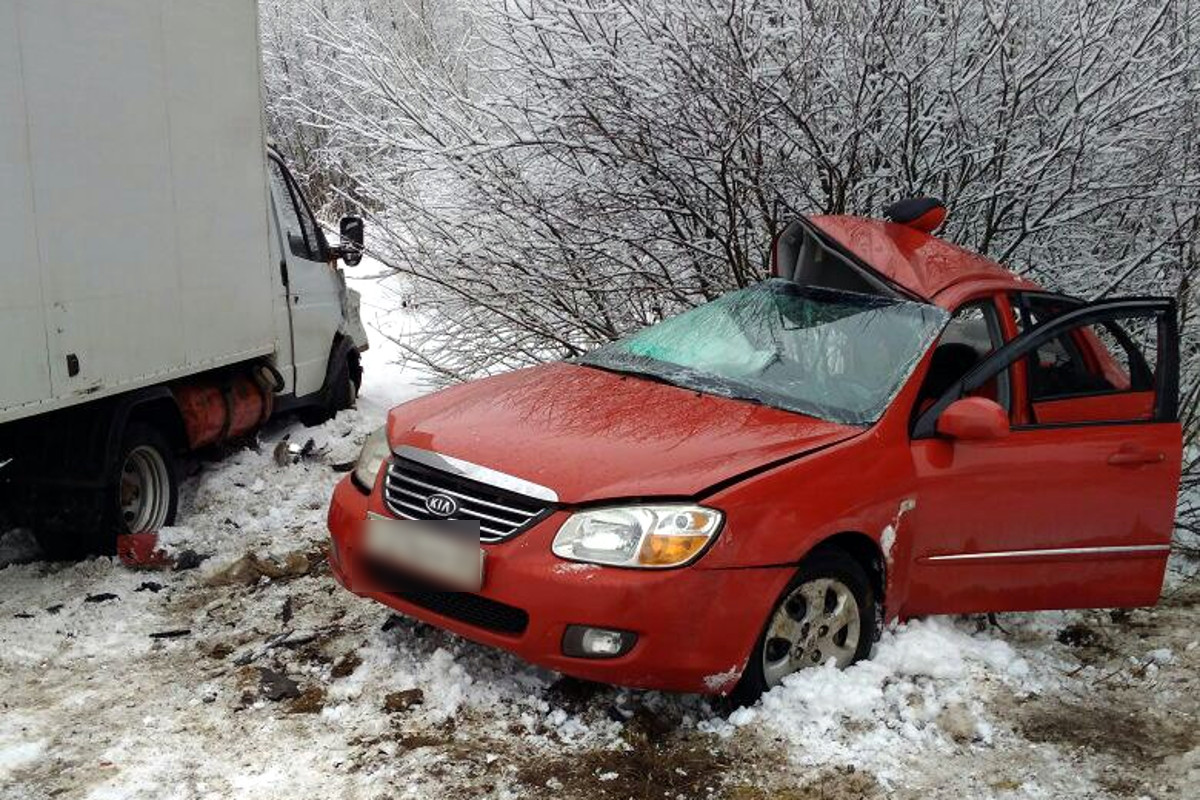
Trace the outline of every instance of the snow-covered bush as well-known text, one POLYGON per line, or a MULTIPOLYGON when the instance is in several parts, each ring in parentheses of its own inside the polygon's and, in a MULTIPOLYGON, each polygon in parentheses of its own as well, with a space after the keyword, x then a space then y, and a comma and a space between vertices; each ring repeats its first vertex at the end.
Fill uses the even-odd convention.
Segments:
POLYGON ((374 248, 387 263, 420 279, 421 295, 440 308, 436 345, 421 352, 441 374, 454 379, 576 352, 763 275, 771 236, 795 213, 875 213, 897 197, 925 193, 943 196, 952 209, 945 235, 1049 284, 1086 295, 1128 291, 1175 291, 1196 261, 1200 162, 1198 98, 1200 5, 1189 0, 1016 0, 981 3, 862 0, 815 4, 775 0, 503 0, 466 7, 460 0, 272 0, 263 7, 273 130, 310 177, 369 207, 374 248))
POLYGON ((874 214, 897 198, 919 194, 941 195, 951 208, 945 235, 1047 285, 1089 297, 1123 293, 1177 293, 1185 310, 1185 403, 1191 423, 1200 361, 1191 277, 1200 262, 1200 3, 1195 0, 847 0, 819 3, 773 0, 269 0, 263 4, 271 126, 322 194, 368 211, 371 249, 387 264, 414 277, 418 300, 438 309, 413 355, 447 381, 575 354, 764 275, 772 236, 794 215, 824 212, 874 214))

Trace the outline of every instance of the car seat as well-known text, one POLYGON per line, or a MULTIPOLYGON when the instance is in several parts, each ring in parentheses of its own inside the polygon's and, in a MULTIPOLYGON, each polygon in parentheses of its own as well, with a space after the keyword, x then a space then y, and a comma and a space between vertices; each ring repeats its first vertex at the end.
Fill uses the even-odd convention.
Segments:
POLYGON ((965 375, 980 362, 981 356, 972 346, 961 343, 943 343, 936 348, 931 359, 930 366, 924 381, 918 401, 918 407, 923 409, 937 399, 958 380, 965 375))

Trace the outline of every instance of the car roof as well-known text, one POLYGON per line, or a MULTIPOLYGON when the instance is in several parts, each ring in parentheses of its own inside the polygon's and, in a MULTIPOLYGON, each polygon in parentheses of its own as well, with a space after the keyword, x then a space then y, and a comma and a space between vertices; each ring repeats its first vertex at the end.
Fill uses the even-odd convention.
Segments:
POLYGON ((923 299, 953 310, 962 301, 982 293, 1009 290, 1041 290, 1036 284, 1018 276, 996 262, 939 238, 907 226, 883 220, 841 215, 809 216, 809 221, 863 262, 889 280, 923 299))

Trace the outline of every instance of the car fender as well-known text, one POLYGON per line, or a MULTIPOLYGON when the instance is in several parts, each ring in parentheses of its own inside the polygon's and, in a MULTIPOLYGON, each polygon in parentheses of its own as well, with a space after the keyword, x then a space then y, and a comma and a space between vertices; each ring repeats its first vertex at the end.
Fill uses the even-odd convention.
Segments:
POLYGON ((854 533, 871 540, 878 555, 878 585, 884 588, 884 605, 890 611, 898 606, 892 590, 904 573, 903 553, 907 553, 906 516, 917 507, 916 480, 905 429, 879 424, 865 434, 756 475, 703 498, 700 502, 725 512, 724 526, 717 540, 697 565, 705 569, 748 569, 799 565, 813 549, 836 537, 854 533))

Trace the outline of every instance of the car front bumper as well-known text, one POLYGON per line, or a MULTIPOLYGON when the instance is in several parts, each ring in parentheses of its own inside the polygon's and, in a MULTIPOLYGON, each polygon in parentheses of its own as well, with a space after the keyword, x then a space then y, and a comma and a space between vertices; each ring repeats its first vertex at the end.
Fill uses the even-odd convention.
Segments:
POLYGON ((440 602, 427 602, 429 596, 393 590, 379 580, 377 566, 366 560, 359 547, 367 512, 388 515, 377 486, 370 496, 364 493, 348 477, 337 485, 327 519, 332 538, 331 563, 335 577, 349 590, 382 603, 402 613, 456 633, 471 640, 510 651, 529 662, 582 679, 640 688, 723 694, 734 688, 773 604, 794 571, 788 567, 741 569, 704 569, 701 565, 658 571, 601 567, 565 561, 551 554, 549 545, 568 513, 559 510, 524 533, 504 542, 486 546, 484 585, 478 593, 448 599, 439 591, 440 602), (627 653, 610 659, 564 656, 562 642, 567 625, 583 625, 637 633, 637 641, 627 653), (523 615, 528 617, 521 630, 511 623, 523 615))

